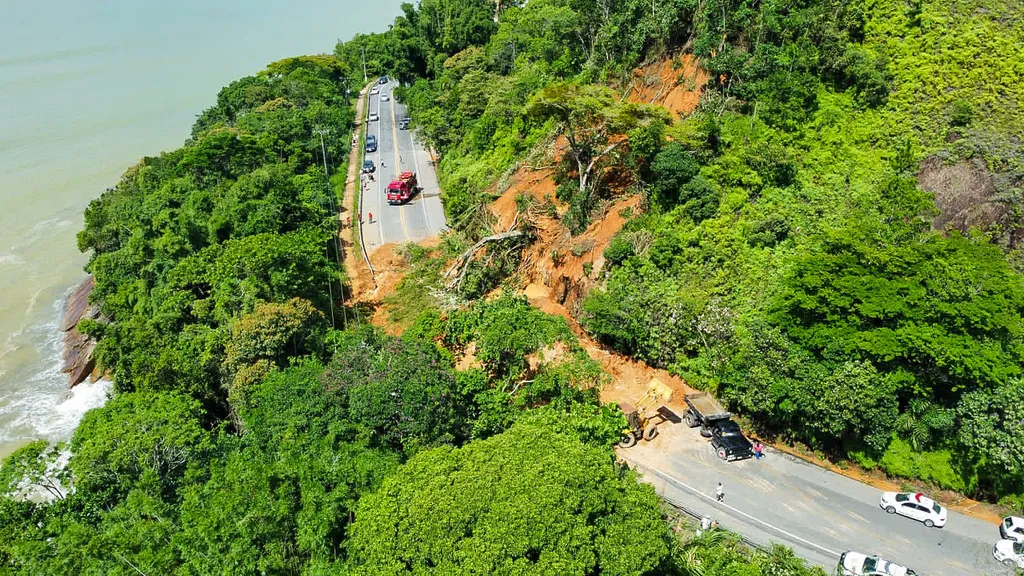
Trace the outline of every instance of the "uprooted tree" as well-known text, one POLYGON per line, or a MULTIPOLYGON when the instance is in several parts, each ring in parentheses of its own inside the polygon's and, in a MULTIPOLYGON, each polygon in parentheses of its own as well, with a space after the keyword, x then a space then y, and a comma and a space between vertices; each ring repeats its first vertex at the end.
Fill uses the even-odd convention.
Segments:
POLYGON ((528 104, 527 111, 530 116, 543 121, 552 118, 558 120, 558 133, 566 138, 569 156, 575 165, 581 192, 588 193, 598 188, 604 170, 616 156, 616 152, 628 142, 627 134, 634 129, 668 122, 667 113, 661 108, 619 100, 609 88, 596 85, 579 85, 571 83, 556 83, 538 92, 528 104))

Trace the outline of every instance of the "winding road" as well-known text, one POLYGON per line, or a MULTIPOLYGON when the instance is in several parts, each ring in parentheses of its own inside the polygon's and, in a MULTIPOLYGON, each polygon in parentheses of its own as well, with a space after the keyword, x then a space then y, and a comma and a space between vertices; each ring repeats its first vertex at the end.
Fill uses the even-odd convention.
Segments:
POLYGON ((775 542, 792 547, 798 555, 833 572, 842 552, 850 550, 881 557, 914 569, 919 576, 958 576, 1014 574, 992 558, 992 546, 999 538, 998 526, 951 510, 945 528, 928 528, 915 520, 888 514, 879 507, 880 490, 773 450, 763 460, 721 461, 696 429, 689 429, 683 424, 664 424, 659 437, 618 453, 638 469, 665 499, 720 522, 722 526, 763 545, 775 542), (726 495, 724 503, 715 502, 714 494, 717 483, 722 481, 726 495))
POLYGON ((363 218, 362 237, 368 252, 388 243, 416 242, 437 235, 447 227, 437 177, 430 154, 409 129, 399 129, 398 122, 406 113, 406 106, 395 101, 393 91, 397 83, 392 81, 384 85, 376 84, 380 94, 370 94, 367 117, 372 113, 379 113, 379 120, 367 123, 367 134, 378 138, 378 151, 364 156, 375 163, 374 180, 364 186, 361 194, 360 209, 363 218), (387 185, 402 171, 416 171, 422 191, 403 205, 389 205, 385 197, 387 185), (390 100, 381 102, 382 95, 387 95, 390 100), (374 220, 368 220, 371 213, 374 220))

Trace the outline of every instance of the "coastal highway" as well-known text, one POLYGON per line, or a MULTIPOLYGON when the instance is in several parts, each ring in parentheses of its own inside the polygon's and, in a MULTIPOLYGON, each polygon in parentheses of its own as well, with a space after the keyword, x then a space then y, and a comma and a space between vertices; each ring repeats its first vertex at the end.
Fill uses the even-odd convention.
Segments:
POLYGON ((719 521, 724 528, 737 532, 760 544, 780 543, 792 547, 798 555, 824 567, 829 575, 835 571, 839 554, 848 550, 877 555, 915 570, 919 576, 961 576, 1014 574, 992 558, 992 546, 999 538, 998 526, 951 510, 945 528, 928 528, 915 520, 888 514, 878 506, 881 490, 772 450, 763 460, 721 461, 698 432, 681 424, 660 425, 661 436, 619 452, 662 496, 697 513, 719 521), (722 482, 726 494, 724 503, 715 502, 716 483, 722 482))
POLYGON ((367 134, 378 138, 378 152, 365 154, 375 164, 374 181, 363 187, 360 205, 363 220, 362 237, 366 247, 370 252, 384 244, 420 241, 438 234, 445 229, 446 224, 436 172, 429 153, 409 129, 398 129, 398 120, 406 115, 405 105, 395 102, 393 95, 397 82, 392 81, 383 85, 377 84, 380 94, 370 94, 367 115, 375 112, 379 114, 379 121, 367 122, 367 134), (423 190, 403 205, 389 205, 385 197, 387 185, 402 171, 415 171, 423 190), (381 101, 381 95, 388 95, 389 101, 381 101), (374 215, 371 223, 368 218, 370 213, 374 215))

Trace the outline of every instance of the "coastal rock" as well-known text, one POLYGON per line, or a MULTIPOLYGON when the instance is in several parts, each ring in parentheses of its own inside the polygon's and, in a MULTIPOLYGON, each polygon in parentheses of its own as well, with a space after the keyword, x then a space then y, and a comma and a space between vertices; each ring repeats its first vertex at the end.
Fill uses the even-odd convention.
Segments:
POLYGON ((96 369, 96 364, 92 356, 96 343, 88 336, 78 331, 77 326, 78 322, 84 318, 95 319, 99 317, 99 308, 89 303, 89 296, 96 284, 91 274, 72 293, 68 298, 65 308, 65 313, 61 330, 65 332, 64 339, 64 358, 62 371, 69 374, 69 387, 73 387, 89 378, 96 369))
POLYGON ((98 314, 98 308, 89 303, 89 297, 96 284, 93 276, 89 275, 69 296, 65 306, 65 311, 64 318, 61 329, 62 332, 67 332, 73 329, 82 318, 96 318, 98 314))

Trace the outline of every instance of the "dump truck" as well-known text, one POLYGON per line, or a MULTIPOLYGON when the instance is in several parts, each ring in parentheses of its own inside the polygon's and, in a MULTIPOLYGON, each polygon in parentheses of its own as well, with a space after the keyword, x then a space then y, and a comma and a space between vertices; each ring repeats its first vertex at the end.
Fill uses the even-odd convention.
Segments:
POLYGON ((387 188, 386 197, 389 204, 400 204, 407 201, 420 190, 415 172, 410 171, 400 173, 398 179, 391 181, 387 188))
POLYGON ((649 441, 658 436, 658 425, 666 420, 679 421, 677 417, 664 405, 672 396, 672 390, 659 380, 655 378, 648 384, 645 394, 634 404, 624 403, 619 406, 626 417, 628 427, 623 432, 623 439, 618 444, 625 449, 634 446, 641 439, 649 441), (652 410, 656 404, 663 404, 652 410))
POLYGON ((701 427, 700 433, 703 437, 710 438, 712 446, 719 458, 726 460, 741 459, 753 457, 753 447, 749 440, 744 437, 738 425, 732 419, 732 414, 726 410, 712 395, 706 392, 699 392, 684 395, 684 401, 687 406, 687 411, 682 418, 689 428, 701 427))

